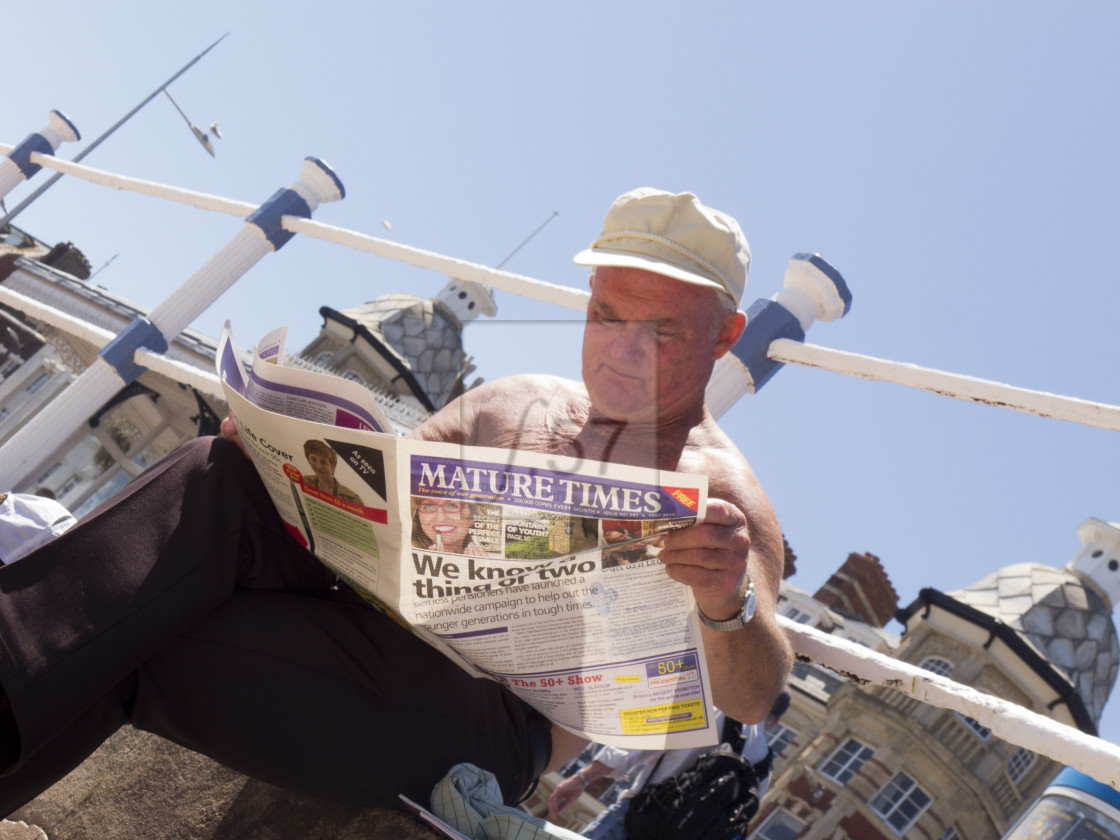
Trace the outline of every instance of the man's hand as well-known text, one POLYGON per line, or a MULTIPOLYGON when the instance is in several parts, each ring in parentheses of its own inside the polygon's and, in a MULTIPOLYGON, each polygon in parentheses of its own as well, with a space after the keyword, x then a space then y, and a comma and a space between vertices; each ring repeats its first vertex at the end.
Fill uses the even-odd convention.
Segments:
POLYGON ((747 559, 751 545, 745 514, 737 507, 723 499, 708 499, 705 519, 686 528, 667 532, 659 557, 670 577, 691 587, 695 598, 704 614, 716 620, 724 620, 736 615, 742 606, 746 587, 747 559))
POLYGON ((580 797, 585 787, 581 779, 576 775, 572 775, 558 784, 550 795, 548 801, 548 811, 549 819, 555 821, 561 812, 580 797))
POLYGON ((555 820, 561 811, 578 799, 585 790, 588 784, 611 773, 612 768, 600 761, 595 759, 572 775, 560 782, 554 789, 548 800, 549 812, 549 820, 555 820))
POLYGON ((247 457, 247 453, 245 450, 244 443, 240 437, 236 424, 231 413, 220 423, 220 431, 222 437, 236 444, 247 457))

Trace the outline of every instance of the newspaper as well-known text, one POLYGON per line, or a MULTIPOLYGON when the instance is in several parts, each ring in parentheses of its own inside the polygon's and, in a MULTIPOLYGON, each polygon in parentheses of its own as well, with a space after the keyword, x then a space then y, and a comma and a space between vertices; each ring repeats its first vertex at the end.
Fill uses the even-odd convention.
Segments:
POLYGON ((246 369, 226 324, 215 362, 243 443, 291 534, 351 586, 475 676, 497 680, 553 721, 593 741, 637 750, 707 746, 719 740, 709 712, 711 696, 700 630, 690 589, 668 578, 657 557, 664 534, 704 517, 707 478, 538 453, 398 438, 371 394, 360 384, 329 375, 283 366, 284 330, 273 331, 258 344, 246 369))

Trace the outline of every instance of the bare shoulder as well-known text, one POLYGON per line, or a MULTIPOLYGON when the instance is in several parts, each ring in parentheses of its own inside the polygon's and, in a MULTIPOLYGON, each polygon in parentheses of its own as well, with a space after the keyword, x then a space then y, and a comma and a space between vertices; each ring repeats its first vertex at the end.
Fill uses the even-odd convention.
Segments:
POLYGON ((688 472, 699 472, 707 475, 709 480, 708 497, 724 499, 738 506, 747 518, 753 544, 768 553, 782 552, 782 537, 777 517, 770 501, 749 463, 738 448, 713 420, 696 427, 681 461, 681 470, 688 472))
POLYGON ((571 380, 548 374, 519 374, 506 377, 487 383, 464 394, 463 398, 491 408, 507 407, 557 395, 586 394, 582 384, 571 380))
POLYGON ((586 400, 586 393, 580 383, 550 375, 519 374, 489 382, 470 390, 435 414, 413 432, 410 436, 428 440, 439 440, 474 445, 522 448, 531 448, 521 438, 524 431, 546 427, 549 413, 586 400))

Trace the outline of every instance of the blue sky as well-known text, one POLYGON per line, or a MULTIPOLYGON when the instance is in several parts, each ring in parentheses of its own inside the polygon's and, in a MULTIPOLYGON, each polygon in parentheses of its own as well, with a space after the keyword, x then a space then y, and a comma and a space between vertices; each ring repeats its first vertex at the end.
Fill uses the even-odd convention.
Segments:
MULTIPOLYGON (((1119 7, 1112 3, 738 2, 215 3, 178 4, 59 2, 48 15, 25 4, 5 9, 4 92, 0 113, 0 142, 16 143, 60 108, 91 140, 216 37, 231 34, 170 90, 182 109, 201 127, 217 119, 224 133, 211 160, 166 98, 156 99, 84 162, 91 166, 256 203, 295 179, 305 155, 325 158, 347 187, 347 199, 316 211, 322 221, 473 261, 496 265, 555 210, 559 213, 505 268, 555 283, 584 287, 585 271, 570 261, 594 236, 613 197, 638 185, 693 191, 706 203, 739 217, 755 255, 745 302, 775 294, 790 255, 818 251, 844 273, 855 299, 846 319, 812 327, 813 343, 1107 403, 1118 403, 1116 318, 1120 299, 1111 250, 1117 236, 1119 7)), ((767 488, 798 559, 795 584, 814 592, 853 550, 881 557, 904 605, 925 585, 951 592, 1010 562, 1064 565, 1079 547, 1075 528, 1088 517, 1120 521, 1116 433, 961 403, 891 385, 787 366, 759 394, 742 399, 723 421, 767 488)), ((72 240, 101 271, 94 282, 151 307, 240 229, 241 221, 64 179, 17 221, 46 241, 72 240)), ((395 290, 434 295, 446 278, 299 237, 251 271, 194 325, 214 335, 227 316, 246 345, 275 324, 290 323, 297 348, 318 333, 320 305, 344 308, 395 290)), ((468 326, 465 339, 484 378, 537 370, 578 377, 576 315, 499 293, 497 320, 468 326)), ((1114 744, 1120 737, 1120 702, 1112 701, 1101 730, 1114 744)))

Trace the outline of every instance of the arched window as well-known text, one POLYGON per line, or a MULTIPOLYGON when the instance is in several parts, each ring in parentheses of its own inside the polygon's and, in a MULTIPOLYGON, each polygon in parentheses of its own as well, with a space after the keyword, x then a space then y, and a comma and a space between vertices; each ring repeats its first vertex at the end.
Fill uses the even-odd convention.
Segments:
POLYGON ((359 383, 364 387, 368 387, 364 379, 358 374, 350 370, 341 372, 341 378, 359 383))
POLYGON ((954 667, 953 663, 943 657, 935 656, 928 656, 919 662, 919 667, 941 676, 947 676, 953 671, 954 667))

